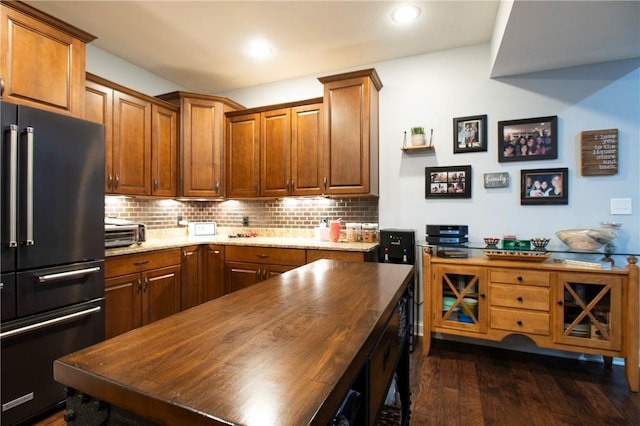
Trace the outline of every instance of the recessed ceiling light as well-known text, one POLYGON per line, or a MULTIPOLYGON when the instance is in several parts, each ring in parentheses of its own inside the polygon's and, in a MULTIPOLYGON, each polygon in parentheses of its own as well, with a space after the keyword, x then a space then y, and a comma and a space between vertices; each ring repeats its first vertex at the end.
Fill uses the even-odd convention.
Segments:
POLYGON ((250 56, 254 58, 261 59, 270 56, 273 50, 269 43, 264 40, 254 40, 249 44, 247 49, 250 56))
POLYGON ((421 11, 419 7, 412 5, 404 5, 399 7, 393 11, 391 16, 393 21, 397 23, 406 23, 414 20, 420 15, 421 11))

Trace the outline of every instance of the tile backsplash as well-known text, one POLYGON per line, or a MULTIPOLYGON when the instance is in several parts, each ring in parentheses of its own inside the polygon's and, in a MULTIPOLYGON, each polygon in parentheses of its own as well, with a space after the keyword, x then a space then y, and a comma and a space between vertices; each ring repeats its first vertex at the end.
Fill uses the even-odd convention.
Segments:
POLYGON ((332 219, 341 218, 343 222, 378 223, 378 198, 341 198, 337 199, 313 198, 263 200, 194 201, 160 200, 116 197, 107 196, 105 200, 105 215, 145 223, 149 229, 160 229, 177 227, 178 217, 188 221, 213 221, 223 227, 241 227, 243 217, 249 217, 249 227, 272 228, 311 229, 317 225, 323 216, 332 219))

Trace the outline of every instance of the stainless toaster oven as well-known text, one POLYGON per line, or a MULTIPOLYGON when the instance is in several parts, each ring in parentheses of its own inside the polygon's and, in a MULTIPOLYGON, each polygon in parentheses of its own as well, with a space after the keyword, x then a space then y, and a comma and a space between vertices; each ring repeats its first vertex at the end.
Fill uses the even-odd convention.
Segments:
POLYGON ((146 240, 146 229, 145 225, 141 223, 137 223, 121 219, 107 218, 105 221, 105 248, 122 247, 134 244, 140 244, 146 240))

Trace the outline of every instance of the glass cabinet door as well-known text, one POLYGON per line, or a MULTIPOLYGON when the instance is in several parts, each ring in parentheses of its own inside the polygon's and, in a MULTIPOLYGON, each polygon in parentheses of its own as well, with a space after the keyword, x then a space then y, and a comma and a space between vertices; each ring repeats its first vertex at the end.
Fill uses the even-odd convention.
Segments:
POLYGON ((471 331, 486 331, 487 325, 486 271, 482 268, 447 265, 438 265, 434 270, 433 292, 434 312, 434 322, 437 326, 463 329, 471 331))
POLYGON ((561 273, 558 276, 556 296, 556 311, 554 331, 555 340, 561 343, 605 349, 621 350, 622 290, 622 280, 619 276, 599 274, 561 273))

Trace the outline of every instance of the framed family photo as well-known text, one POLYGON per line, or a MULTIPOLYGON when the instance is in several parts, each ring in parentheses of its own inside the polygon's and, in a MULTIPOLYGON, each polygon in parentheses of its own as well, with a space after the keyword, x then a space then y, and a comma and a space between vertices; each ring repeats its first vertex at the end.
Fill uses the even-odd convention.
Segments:
POLYGON ((454 153, 477 152, 487 151, 487 115, 479 115, 477 116, 461 117, 453 119, 454 153))
POLYGON ((556 159, 558 155, 557 128, 557 116, 549 116, 547 117, 542 117, 498 122, 498 135, 500 142, 498 146, 498 162, 523 161, 541 160, 550 159, 556 159))
POLYGON ((471 165, 463 166, 439 167, 425 167, 425 198, 471 198, 471 165))
POLYGON ((521 170, 521 205, 564 205, 568 204, 568 168, 556 168, 554 169, 543 169, 521 170))

